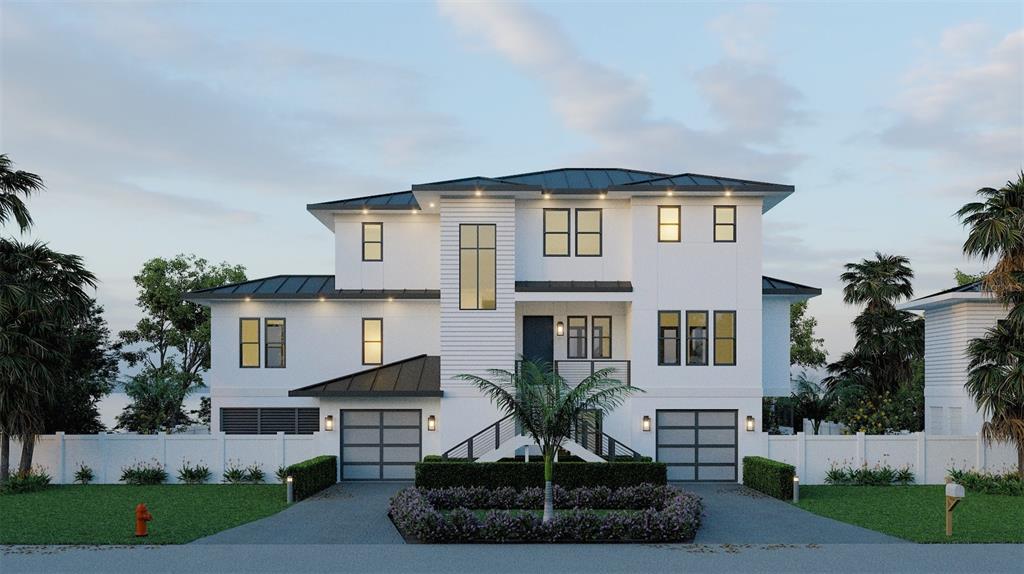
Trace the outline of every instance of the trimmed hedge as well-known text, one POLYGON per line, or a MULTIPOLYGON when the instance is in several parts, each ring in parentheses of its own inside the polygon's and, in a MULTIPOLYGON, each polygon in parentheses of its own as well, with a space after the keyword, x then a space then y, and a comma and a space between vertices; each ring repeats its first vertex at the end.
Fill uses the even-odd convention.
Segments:
POLYGON ((295 502, 304 499, 321 491, 337 482, 337 457, 332 455, 322 455, 288 466, 285 470, 285 475, 293 476, 293 490, 295 502))
POLYGON ((793 481, 795 474, 795 467, 791 465, 763 457, 755 456, 743 457, 743 485, 773 497, 783 500, 791 500, 793 492, 793 481))
MULTIPOLYGON (((426 460, 416 465, 415 486, 422 488, 471 487, 476 486, 490 488, 510 487, 517 489, 544 486, 543 462, 490 462, 438 461, 426 460)), ((649 462, 621 462, 607 463, 559 462, 554 464, 554 484, 567 488, 594 487, 600 486, 618 488, 646 483, 660 485, 667 484, 667 472, 665 463, 649 462)))

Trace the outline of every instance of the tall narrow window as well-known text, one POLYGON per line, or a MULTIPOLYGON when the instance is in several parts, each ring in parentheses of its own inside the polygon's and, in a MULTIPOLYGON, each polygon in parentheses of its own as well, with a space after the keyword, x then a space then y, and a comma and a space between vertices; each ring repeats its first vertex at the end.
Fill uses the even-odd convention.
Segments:
POLYGON ((572 359, 587 358, 587 318, 584 316, 567 316, 568 330, 568 341, 567 358, 572 359))
POLYGON ((582 209, 576 209, 576 256, 593 256, 597 257, 602 255, 602 210, 598 208, 594 209, 582 209))
POLYGON ((496 310, 496 224, 460 224, 460 310, 496 310))
POLYGON ((362 261, 382 261, 383 257, 383 223, 379 222, 366 222, 362 223, 363 243, 362 261))
POLYGON ((381 318, 364 318, 362 322, 363 343, 362 360, 363 364, 368 365, 380 365, 383 361, 383 322, 381 318))
POLYGON ((658 311, 658 365, 680 365, 680 311, 658 311))
POLYGON ((687 311, 686 315, 687 365, 707 365, 708 321, 708 313, 705 311, 687 311))
POLYGON ((260 365, 260 319, 256 318, 240 318, 240 367, 245 368, 258 368, 260 365))
POLYGON ((680 242, 681 216, 681 210, 680 206, 658 206, 658 242, 680 242))
POLYGON ((265 346, 264 351, 265 368, 285 368, 285 318, 269 318, 265 320, 265 346))
POLYGON ((592 353, 591 357, 594 359, 610 359, 612 356, 612 318, 609 316, 594 316, 592 319, 592 353))
POLYGON ((714 365, 736 365, 736 311, 715 311, 714 316, 714 365))
POLYGON ((736 242, 736 206, 714 206, 714 242, 736 242))
POLYGON ((543 209, 544 236, 544 257, 570 256, 570 209, 543 209))

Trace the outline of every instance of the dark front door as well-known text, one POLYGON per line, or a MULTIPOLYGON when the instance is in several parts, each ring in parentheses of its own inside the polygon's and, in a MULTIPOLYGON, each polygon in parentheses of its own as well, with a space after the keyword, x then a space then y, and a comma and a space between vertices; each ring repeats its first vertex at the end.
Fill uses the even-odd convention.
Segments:
POLYGON ((554 339, 552 316, 523 316, 523 359, 550 363, 553 361, 554 339))

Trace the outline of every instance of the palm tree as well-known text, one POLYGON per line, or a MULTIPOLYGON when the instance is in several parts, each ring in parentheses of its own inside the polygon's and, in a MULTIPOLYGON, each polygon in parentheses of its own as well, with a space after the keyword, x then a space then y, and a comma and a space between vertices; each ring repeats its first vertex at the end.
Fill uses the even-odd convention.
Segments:
POLYGON ((29 172, 13 170, 13 164, 6 154, 0 154, 0 224, 5 224, 12 215, 23 233, 32 225, 32 219, 22 197, 27 198, 33 193, 40 191, 44 188, 42 180, 39 176, 29 172))
POLYGON ((830 416, 837 397, 833 391, 824 389, 820 384, 809 379, 806 373, 802 372, 795 380, 795 387, 793 395, 798 411, 803 418, 809 418, 812 422, 814 435, 819 435, 821 422, 830 416))
POLYGON ((43 430, 42 412, 52 397, 53 388, 62 380, 68 367, 69 347, 69 333, 76 320, 88 313, 91 300, 85 289, 96 285, 95 276, 83 267, 81 257, 54 252, 44 243, 36 242, 28 244, 0 238, 0 436, 0 480, 6 480, 9 474, 10 436, 17 436, 23 441, 20 471, 27 472, 31 467, 35 436, 43 430))
POLYGON ((981 430, 986 442, 1008 442, 1016 445, 1018 457, 1018 474, 1024 479, 1024 172, 1020 172, 1016 182, 1008 181, 1002 189, 984 188, 977 192, 985 201, 968 203, 957 212, 963 224, 970 229, 963 249, 965 254, 987 260, 998 259, 993 268, 983 279, 985 286, 996 294, 1009 310, 1007 320, 998 322, 981 337, 970 342, 967 353, 970 358, 965 388, 987 420, 981 430))
POLYGON ((911 282, 914 276, 909 264, 909 259, 903 256, 882 254, 876 251, 874 260, 865 259, 858 263, 849 263, 845 265, 846 271, 839 277, 844 283, 844 301, 851 305, 865 304, 868 311, 892 306, 899 300, 911 297, 913 293, 911 282))
POLYGON ((470 374, 463 374, 455 377, 472 383, 503 411, 514 418, 521 427, 540 446, 544 461, 545 495, 543 521, 548 523, 553 517, 553 459, 557 450, 571 434, 574 424, 587 411, 608 412, 621 405, 630 394, 642 390, 610 377, 614 369, 598 369, 574 387, 554 371, 550 363, 523 360, 515 372, 497 369, 487 371, 493 380, 470 374))

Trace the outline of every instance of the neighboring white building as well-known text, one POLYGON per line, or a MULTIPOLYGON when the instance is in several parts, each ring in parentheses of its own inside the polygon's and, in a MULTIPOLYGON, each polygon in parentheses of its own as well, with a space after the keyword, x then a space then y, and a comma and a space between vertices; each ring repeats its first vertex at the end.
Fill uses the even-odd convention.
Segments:
POLYGON ((923 312, 925 323, 925 433, 933 435, 973 435, 979 433, 985 418, 965 389, 969 361, 967 347, 971 340, 982 336, 1000 320, 1007 317, 1007 309, 991 292, 985 291, 980 281, 939 292, 901 305, 901 309, 923 312))
POLYGON ((767 442, 760 431, 763 395, 789 395, 789 304, 820 294, 819 289, 762 276, 762 215, 795 191, 792 186, 690 174, 672 175, 621 169, 563 169, 493 178, 477 177, 412 186, 408 191, 308 205, 308 210, 335 235, 335 275, 277 276, 195 292, 189 298, 212 308, 212 365, 208 375, 214 429, 230 433, 310 432, 334 428, 343 479, 410 478, 414 463, 427 454, 492 458, 515 453, 514 428, 470 385, 453 377, 461 373, 485 374, 488 368, 514 369, 520 356, 550 359, 567 380, 578 380, 594 368, 613 367, 616 376, 643 390, 595 426, 583 425, 574 443, 600 455, 641 453, 668 463, 673 480, 737 480, 742 456, 765 453, 767 442))

